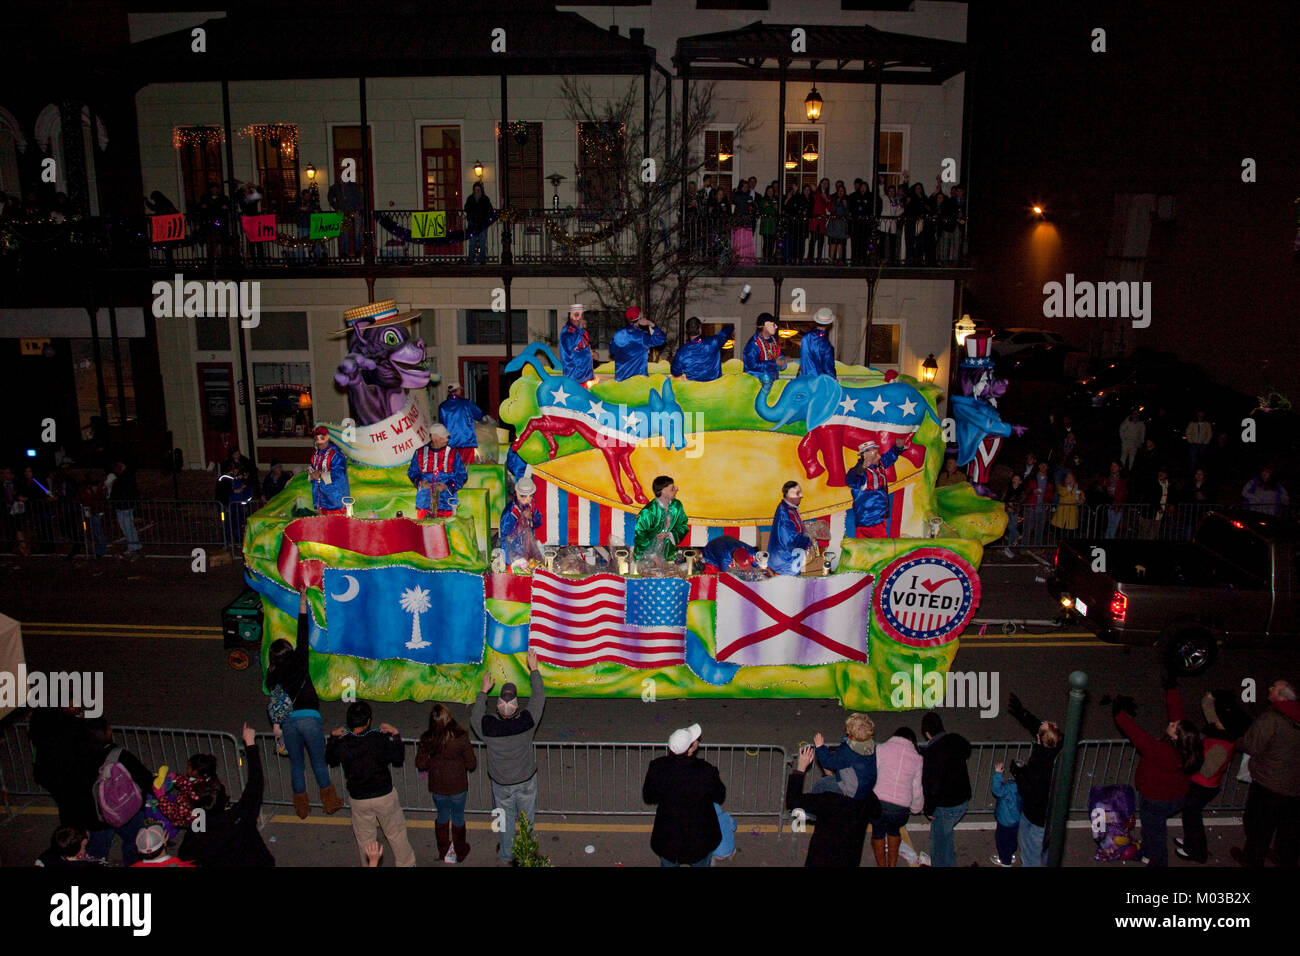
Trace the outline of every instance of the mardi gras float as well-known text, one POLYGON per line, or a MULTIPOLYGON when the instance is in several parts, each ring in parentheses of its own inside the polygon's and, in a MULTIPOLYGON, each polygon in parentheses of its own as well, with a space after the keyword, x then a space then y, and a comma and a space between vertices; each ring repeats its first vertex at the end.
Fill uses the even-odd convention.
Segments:
POLYGON ((506 446, 467 454, 426 418, 408 393, 425 385, 423 342, 413 339, 391 302, 345 312, 349 349, 335 380, 348 390, 353 421, 319 427, 313 464, 248 521, 244 545, 248 583, 263 596, 263 656, 274 638, 295 639, 299 586, 308 589, 313 682, 325 699, 472 701, 487 668, 500 680, 526 681, 525 651, 536 650, 549 695, 575 697, 837 698, 849 709, 898 709, 898 678, 946 672, 979 602, 982 546, 1004 533, 1006 512, 966 484, 934 488, 945 449, 935 387, 895 373, 836 363, 835 374, 801 375, 794 361, 774 376, 755 377, 732 359, 711 382, 671 376, 667 361, 617 381, 611 362, 579 382, 545 344, 533 343, 509 368, 522 372, 497 412, 518 437, 506 446), (641 548, 638 519, 669 529, 641 548), (854 498, 876 481, 874 511, 854 498), (513 492, 526 490, 533 502, 520 512, 513 492))

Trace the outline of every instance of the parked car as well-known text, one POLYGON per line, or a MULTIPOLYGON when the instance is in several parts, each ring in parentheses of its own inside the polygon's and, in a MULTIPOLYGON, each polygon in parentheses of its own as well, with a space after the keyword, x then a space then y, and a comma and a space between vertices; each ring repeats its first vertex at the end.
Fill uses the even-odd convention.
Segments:
POLYGON ((999 356, 1008 356, 1016 354, 1027 349, 1043 346, 1065 346, 1065 341, 1060 334, 1046 330, 1026 328, 1014 328, 1003 330, 995 334, 991 347, 992 351, 999 356))
POLYGON ((1058 547, 1049 589, 1060 601, 1065 615, 1111 642, 1164 646, 1169 666, 1176 672, 1189 675, 1205 670, 1217 656, 1219 643, 1287 642, 1292 648, 1297 635, 1297 599, 1295 576, 1300 524, 1247 511, 1216 509, 1203 518, 1191 542, 1104 539, 1064 542, 1058 547))

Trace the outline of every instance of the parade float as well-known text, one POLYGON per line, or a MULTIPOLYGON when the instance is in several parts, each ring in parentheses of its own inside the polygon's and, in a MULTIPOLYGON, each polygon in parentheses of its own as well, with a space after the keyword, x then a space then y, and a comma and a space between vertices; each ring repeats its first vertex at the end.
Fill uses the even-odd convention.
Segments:
POLYGON ((729 360, 718 379, 706 383, 670 377, 667 362, 649 363, 649 374, 615 382, 604 365, 588 383, 567 378, 548 346, 534 342, 511 366, 522 372, 497 412, 518 437, 508 447, 479 449, 492 462, 471 464, 453 516, 415 520, 415 490, 406 469, 431 427, 407 391, 424 387, 423 342, 412 341, 389 303, 383 314, 362 308, 349 326, 349 352, 335 380, 348 391, 353 420, 329 427, 333 445, 348 458, 348 514, 317 514, 308 477, 302 473, 248 521, 244 546, 248 582, 264 600, 263 654, 276 637, 294 641, 299 586, 308 588, 313 682, 325 699, 472 701, 487 668, 500 680, 526 681, 524 655, 532 642, 549 695, 571 697, 836 698, 851 709, 889 710, 897 676, 946 672, 978 604, 982 547, 1005 531, 1005 511, 966 484, 935 489, 945 447, 935 387, 895 373, 838 364, 837 375, 799 376, 796 362, 766 385, 729 360), (774 575, 756 566, 705 572, 702 550, 724 535, 763 557, 774 513, 788 479, 802 484, 801 514, 820 534, 799 575, 774 575), (677 562, 639 563, 630 551, 636 520, 657 475, 672 476, 690 523, 677 562), (857 538, 847 475, 866 440, 890 448, 900 436, 908 441, 889 469, 888 537, 857 538), (542 519, 539 560, 502 563, 493 537, 516 478, 530 478, 542 519))

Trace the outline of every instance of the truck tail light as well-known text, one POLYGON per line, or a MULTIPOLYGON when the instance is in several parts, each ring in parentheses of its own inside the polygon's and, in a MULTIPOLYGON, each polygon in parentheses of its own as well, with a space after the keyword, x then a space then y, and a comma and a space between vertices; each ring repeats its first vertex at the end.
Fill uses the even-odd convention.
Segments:
POLYGON ((1060 552, 1060 545, 1053 553, 1053 566, 1054 570, 1059 570, 1060 552))
POLYGON ((1127 601, 1127 596, 1120 591, 1113 592, 1110 604, 1110 613, 1112 618, 1115 623, 1123 623, 1126 617, 1127 601))

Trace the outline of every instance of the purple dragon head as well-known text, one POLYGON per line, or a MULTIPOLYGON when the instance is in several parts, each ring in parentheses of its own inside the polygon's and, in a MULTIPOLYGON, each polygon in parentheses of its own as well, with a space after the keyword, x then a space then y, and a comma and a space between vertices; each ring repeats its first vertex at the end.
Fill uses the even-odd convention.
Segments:
POLYGON ((362 322, 352 324, 348 337, 349 353, 340 364, 335 376, 336 384, 348 390, 351 415, 359 425, 374 424, 404 409, 406 402, 405 390, 423 388, 429 383, 430 373, 421 366, 427 356, 423 339, 412 340, 406 326, 399 324, 388 324, 374 327, 362 322))

